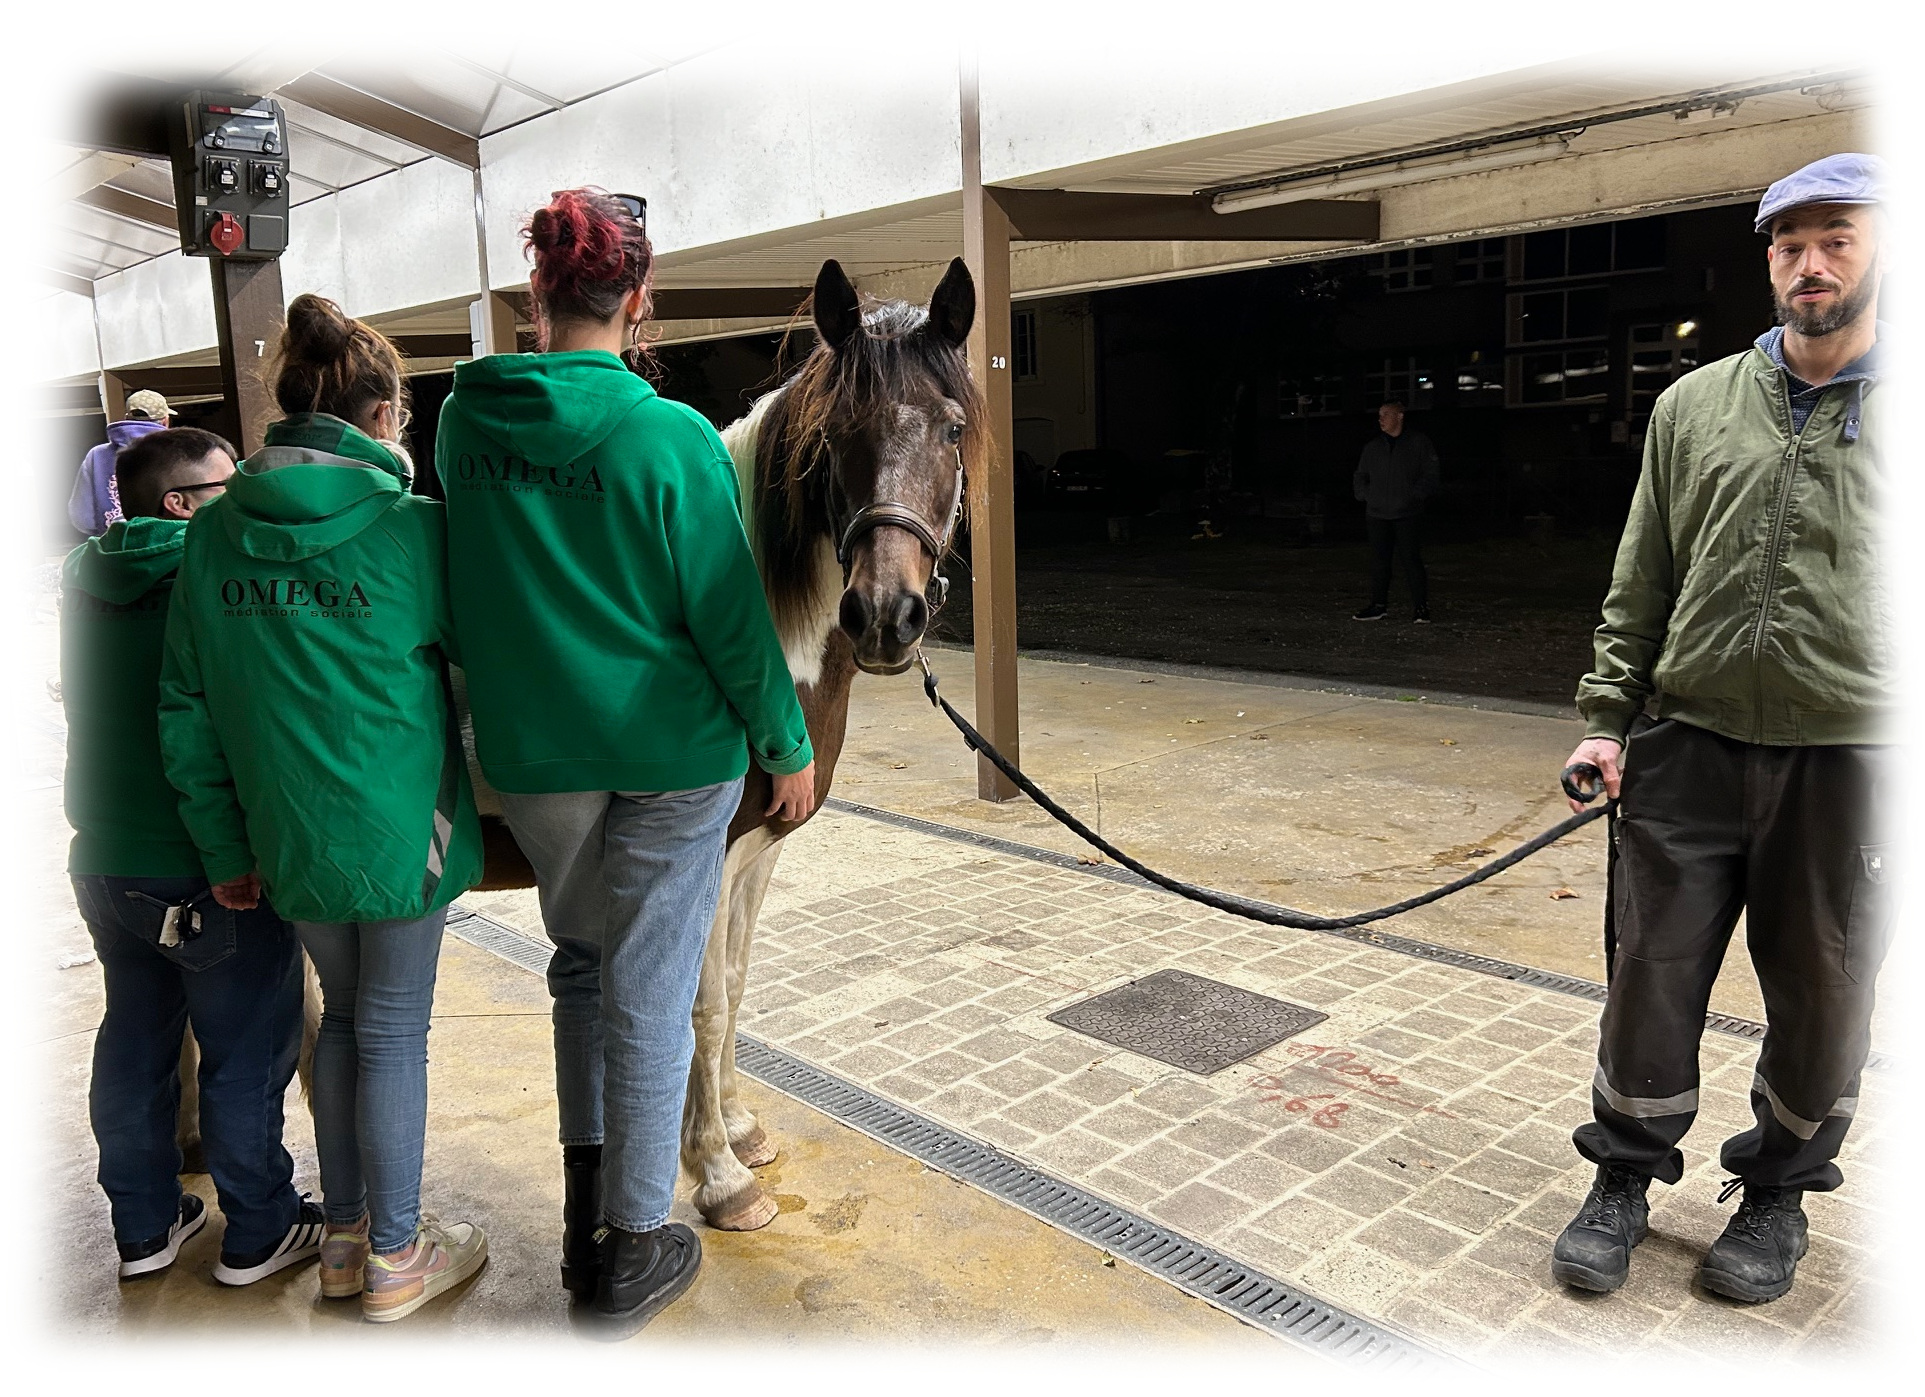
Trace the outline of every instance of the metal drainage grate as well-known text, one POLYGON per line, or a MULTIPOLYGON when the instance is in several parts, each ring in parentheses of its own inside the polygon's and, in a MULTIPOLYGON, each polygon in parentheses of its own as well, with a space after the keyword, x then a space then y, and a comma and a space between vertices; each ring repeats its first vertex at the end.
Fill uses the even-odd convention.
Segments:
POLYGON ((1321 1012, 1176 969, 1166 969, 1047 1014, 1048 1020, 1095 1039, 1200 1075, 1212 1075, 1328 1018, 1321 1012))
MULTIPOLYGON (((1323 934, 1425 960, 1601 1004, 1607 998, 1604 984, 1366 928, 1314 929, 1323 934)), ((1072 856, 833 797, 824 800, 826 808, 993 852, 1131 886, 1167 893, 1127 870, 1108 864, 1086 865, 1072 856)), ((1705 1026, 1713 1031, 1758 1042, 1765 1035, 1765 1024, 1714 1012, 1706 1016, 1705 1026)), ((1878 1071, 1890 1065, 1890 1057, 1873 1051, 1866 1061, 1866 1068, 1878 1071)), ((1237 893, 1242 900, 1260 908, 1275 906, 1237 893)))
POLYGON ((737 1034, 736 1066, 757 1080, 955 1178, 1136 1265, 1217 1308, 1322 1353, 1383 1371, 1408 1371, 1440 1365, 1443 1358, 1405 1338, 1078 1187, 751 1037, 737 1034))
MULTIPOLYGON (((1379 1371, 1403 1373, 1433 1370, 1452 1361, 1412 1341, 1085 1190, 745 1034, 736 1035, 736 1064, 745 1074, 885 1144, 1137 1266, 1218 1309, 1324 1355, 1379 1371)), ((463 940, 537 974, 545 971, 551 947, 480 913, 457 906, 448 917, 448 930, 463 940)))
POLYGON ((450 909, 445 929, 460 939, 492 953, 544 978, 554 949, 551 943, 533 938, 477 912, 457 905, 450 909))

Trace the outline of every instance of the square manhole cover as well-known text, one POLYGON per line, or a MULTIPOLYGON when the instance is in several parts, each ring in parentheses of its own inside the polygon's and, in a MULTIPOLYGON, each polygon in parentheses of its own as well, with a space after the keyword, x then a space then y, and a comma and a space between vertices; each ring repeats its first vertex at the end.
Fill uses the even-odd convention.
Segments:
POLYGON ((1105 1042, 1201 1075, 1216 1073, 1328 1018, 1325 1013, 1182 971, 1164 970, 1051 1013, 1048 1020, 1105 1042))

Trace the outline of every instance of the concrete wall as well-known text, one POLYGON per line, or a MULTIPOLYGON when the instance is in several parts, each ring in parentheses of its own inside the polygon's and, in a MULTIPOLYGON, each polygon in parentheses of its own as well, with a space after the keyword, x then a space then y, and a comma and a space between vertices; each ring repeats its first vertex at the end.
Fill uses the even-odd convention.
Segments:
POLYGON ((42 380, 62 380, 99 373, 100 361, 95 330, 93 301, 84 296, 68 292, 50 291, 35 297, 29 319, 34 347, 32 358, 40 367, 42 380))
MULTIPOLYGON (((442 160, 427 160, 292 209, 289 250, 281 262, 285 295, 314 291, 337 300, 351 315, 366 316, 473 295, 478 275, 471 174, 442 160)), ((216 347, 211 278, 206 259, 171 253, 97 281, 94 310, 99 319, 101 354, 108 365, 126 368, 216 347)))
POLYGON ((678 250, 746 245, 771 234, 954 193, 961 188, 956 61, 937 51, 870 62, 857 53, 811 65, 750 47, 710 53, 483 141, 490 278, 497 288, 524 284, 527 272, 518 230, 557 188, 590 185, 651 195, 649 236, 667 264, 678 250))

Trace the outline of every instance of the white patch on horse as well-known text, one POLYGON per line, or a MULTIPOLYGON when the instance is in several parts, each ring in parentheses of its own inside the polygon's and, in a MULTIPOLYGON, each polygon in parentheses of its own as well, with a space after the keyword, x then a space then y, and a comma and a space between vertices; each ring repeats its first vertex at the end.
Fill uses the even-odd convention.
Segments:
MULTIPOLYGON (((819 682, 830 633, 838 623, 838 609, 843 589, 843 573, 835 555, 834 540, 825 535, 818 540, 812 579, 805 595, 797 600, 768 595, 772 616, 792 680, 800 686, 813 686, 819 682)), ((753 482, 756 469, 756 454, 763 420, 779 393, 772 392, 755 401, 747 415, 720 432, 741 480, 753 482)), ((751 540, 756 536, 753 515, 754 491, 746 490, 745 515, 751 540)))

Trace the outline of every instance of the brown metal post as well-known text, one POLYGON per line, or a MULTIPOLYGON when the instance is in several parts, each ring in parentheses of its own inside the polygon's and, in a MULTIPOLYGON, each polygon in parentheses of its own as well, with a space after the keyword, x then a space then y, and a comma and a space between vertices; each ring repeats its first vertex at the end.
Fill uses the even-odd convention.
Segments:
MULTIPOLYGON (((961 150, 963 167, 964 257, 976 284, 977 312, 968 343, 968 357, 985 392, 989 448, 978 498, 984 508, 972 517, 970 528, 975 665, 975 725, 1010 761, 1020 764, 1019 743, 1013 496, 1013 431, 1009 219, 982 181, 978 75, 973 54, 964 56, 961 73, 961 150)), ((1000 803, 1019 794, 1013 784, 979 755, 978 797, 1000 803)))
POLYGON ((210 259, 222 384, 229 412, 238 429, 238 443, 244 455, 251 455, 263 446, 266 427, 279 415, 268 377, 272 353, 286 321, 280 262, 210 259))

